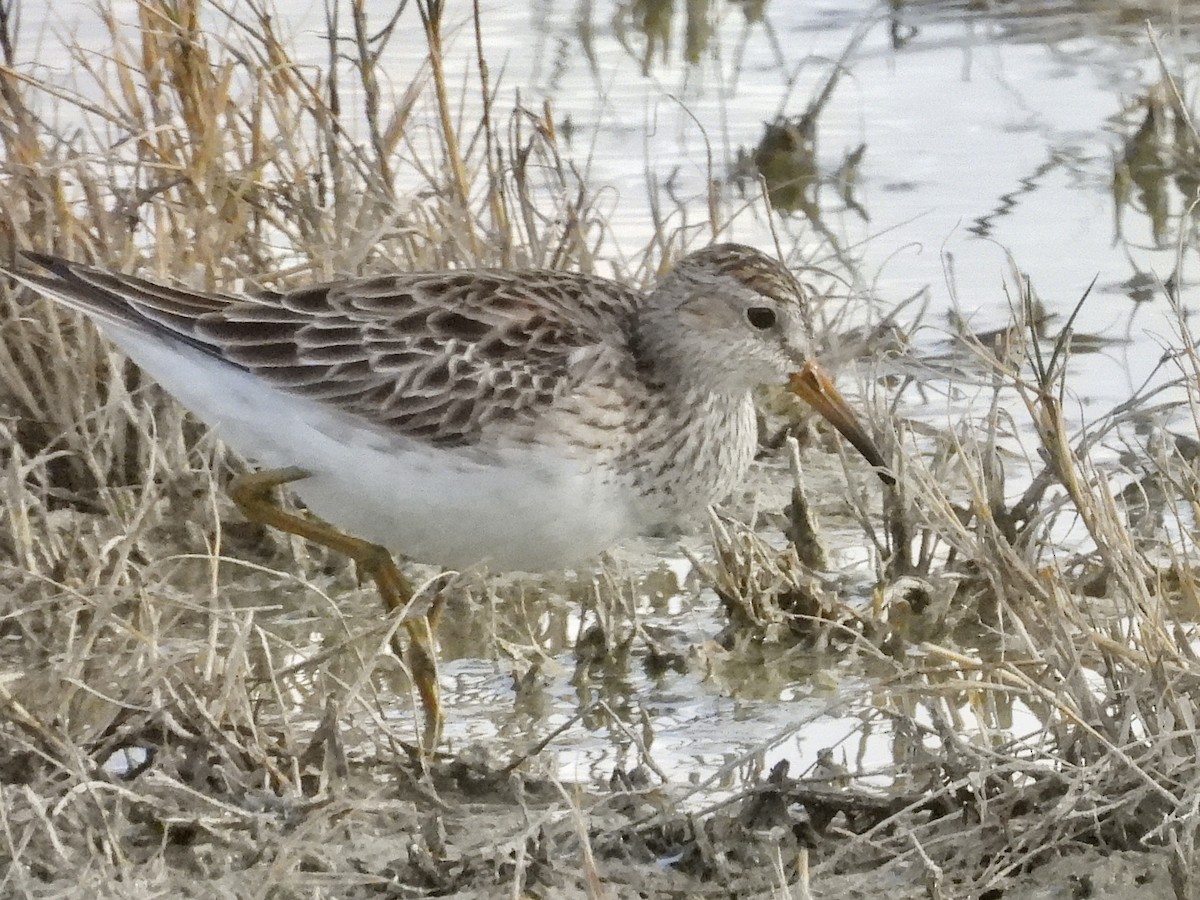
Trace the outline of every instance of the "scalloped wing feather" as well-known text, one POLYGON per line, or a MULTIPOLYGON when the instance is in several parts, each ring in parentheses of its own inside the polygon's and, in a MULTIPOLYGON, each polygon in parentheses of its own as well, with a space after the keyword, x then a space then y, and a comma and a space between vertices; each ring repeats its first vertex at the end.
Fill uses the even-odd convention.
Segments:
POLYGON ((376 276, 312 286, 259 298, 189 291, 37 254, 33 259, 54 274, 28 276, 36 285, 99 320, 185 342, 251 373, 279 389, 324 403, 391 431, 441 447, 476 444, 493 423, 514 434, 547 413, 602 369, 618 381, 625 374, 610 371, 623 357, 611 348, 627 346, 641 294, 608 280, 565 272, 480 270, 376 276))

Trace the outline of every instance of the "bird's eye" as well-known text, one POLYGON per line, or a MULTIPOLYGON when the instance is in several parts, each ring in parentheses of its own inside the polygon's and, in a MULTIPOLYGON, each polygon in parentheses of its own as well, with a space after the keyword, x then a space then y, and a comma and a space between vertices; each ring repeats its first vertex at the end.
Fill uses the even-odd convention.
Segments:
POLYGON ((748 322, 756 329, 765 330, 774 327, 776 323, 776 314, 774 310, 768 307, 755 306, 748 309, 746 313, 748 322))

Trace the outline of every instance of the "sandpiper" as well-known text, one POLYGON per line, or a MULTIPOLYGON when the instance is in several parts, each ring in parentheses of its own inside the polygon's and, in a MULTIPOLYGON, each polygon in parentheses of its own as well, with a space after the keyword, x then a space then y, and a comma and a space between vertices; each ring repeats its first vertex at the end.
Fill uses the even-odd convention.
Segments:
MULTIPOLYGON (((541 571, 588 559, 624 537, 662 528, 725 498, 743 479, 758 445, 751 389, 761 383, 785 382, 827 418, 887 480, 884 458, 841 396, 812 360, 805 318, 806 292, 787 268, 754 248, 720 243, 685 256, 648 294, 607 279, 564 271, 480 269, 403 273, 345 279, 271 294, 238 295, 193 291, 37 253, 25 253, 41 270, 9 272, 16 280, 87 315, 143 369, 261 470, 234 479, 229 492, 246 517, 346 553, 374 579, 389 611, 407 608, 412 593, 391 552, 454 568, 484 563, 494 569, 541 571), (312 516, 288 513, 274 501, 274 490, 285 483, 302 499, 312 516)), ((426 742, 437 742, 442 717, 429 618, 408 616, 409 664, 426 714, 426 742)))

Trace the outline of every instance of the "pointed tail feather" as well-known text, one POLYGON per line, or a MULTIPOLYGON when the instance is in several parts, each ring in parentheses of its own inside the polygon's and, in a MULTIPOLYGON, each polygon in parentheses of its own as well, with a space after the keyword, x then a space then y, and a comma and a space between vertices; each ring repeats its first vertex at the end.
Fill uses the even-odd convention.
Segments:
POLYGON ((107 271, 37 251, 22 251, 23 255, 46 271, 0 269, 19 282, 48 297, 86 315, 100 325, 114 329, 186 344, 210 355, 223 356, 217 346, 199 336, 195 322, 203 315, 219 311, 235 301, 233 297, 178 289, 137 277, 107 271))

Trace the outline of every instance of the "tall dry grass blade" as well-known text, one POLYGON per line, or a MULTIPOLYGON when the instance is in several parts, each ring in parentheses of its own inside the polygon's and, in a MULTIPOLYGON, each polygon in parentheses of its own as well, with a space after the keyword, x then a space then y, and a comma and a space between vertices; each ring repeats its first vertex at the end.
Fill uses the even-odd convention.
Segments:
MULTIPOLYGON (((425 32, 428 49, 428 57, 441 125, 440 135, 444 146, 446 162, 455 196, 463 216, 468 216, 471 208, 469 181, 464 160, 460 150, 457 131, 454 126, 444 67, 445 52, 442 29, 445 6, 443 0, 418 0, 417 5, 425 32)), ((473 255, 478 256, 480 252, 479 242, 474 228, 468 228, 465 237, 473 255)))

